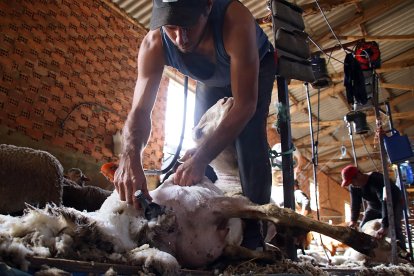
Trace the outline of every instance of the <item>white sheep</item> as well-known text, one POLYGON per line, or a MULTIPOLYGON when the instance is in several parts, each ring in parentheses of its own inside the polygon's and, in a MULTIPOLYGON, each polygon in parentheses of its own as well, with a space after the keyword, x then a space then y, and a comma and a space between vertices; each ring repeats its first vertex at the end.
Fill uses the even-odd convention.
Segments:
MULTIPOLYGON (((345 227, 331 226, 297 214, 292 210, 280 208, 274 204, 270 204, 258 206, 242 196, 230 197, 224 195, 221 189, 227 190, 226 183, 220 183, 216 186, 206 178, 199 184, 189 187, 173 185, 171 176, 165 183, 150 193, 155 202, 168 207, 166 213, 153 221, 143 220, 143 212, 135 210, 119 200, 119 195, 115 192, 107 199, 98 212, 84 213, 68 208, 50 206, 43 210, 35 209, 15 221, 6 216, 0 216, 0 256, 11 255, 24 267, 24 256, 32 254, 44 256, 78 259, 86 258, 97 261, 129 263, 152 269, 160 273, 174 273, 180 266, 197 268, 207 266, 224 255, 240 258, 260 258, 273 261, 281 256, 268 252, 255 252, 237 247, 241 240, 242 235, 239 218, 259 219, 286 226, 312 230, 344 240, 352 241, 354 230, 345 227), (16 247, 22 247, 21 253, 16 253, 16 247), (26 243, 16 244, 17 239, 26 243)), ((354 246, 365 253, 371 250, 374 243, 370 237, 361 234, 354 246)), ((227 171, 234 175, 234 167, 230 166, 225 170, 218 165, 216 169, 220 175, 227 171)), ((231 99, 227 99, 228 104, 231 109, 231 99)), ((214 161, 231 159, 219 158, 214 161)), ((229 165, 228 161, 224 161, 224 165, 229 165)), ((221 119, 214 117, 216 122, 221 119)), ((224 117, 225 112, 219 114, 224 117)))

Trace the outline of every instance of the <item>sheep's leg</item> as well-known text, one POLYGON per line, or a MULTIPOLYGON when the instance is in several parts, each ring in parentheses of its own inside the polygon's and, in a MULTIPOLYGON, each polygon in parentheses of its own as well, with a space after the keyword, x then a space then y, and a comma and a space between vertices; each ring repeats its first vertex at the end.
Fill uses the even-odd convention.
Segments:
POLYGON ((331 237, 346 244, 360 252, 371 257, 375 257, 377 251, 387 251, 391 249, 390 244, 383 240, 378 240, 371 236, 348 227, 338 226, 334 226, 300 215, 289 209, 279 207, 274 204, 259 205, 255 205, 245 198, 240 197, 238 198, 214 198, 209 206, 213 209, 213 212, 219 216, 228 218, 233 217, 256 219, 270 221, 276 224, 300 228, 309 231, 314 231, 331 237))
POLYGON ((251 259, 272 263, 282 259, 282 254, 281 252, 276 250, 262 251, 257 251, 251 250, 241 246, 233 245, 227 245, 224 249, 222 256, 230 260, 234 260, 238 261, 243 260, 253 260, 251 259))

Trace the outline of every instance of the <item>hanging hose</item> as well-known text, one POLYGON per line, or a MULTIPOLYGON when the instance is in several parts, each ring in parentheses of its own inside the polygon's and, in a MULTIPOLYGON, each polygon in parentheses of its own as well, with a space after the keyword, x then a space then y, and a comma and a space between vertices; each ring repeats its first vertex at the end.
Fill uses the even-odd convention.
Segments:
MULTIPOLYGON (((188 76, 185 76, 184 81, 184 106, 182 122, 182 126, 181 133, 178 146, 172 160, 170 162, 164 169, 158 170, 144 170, 145 175, 161 175, 171 171, 178 159, 182 148, 182 145, 184 137, 186 121, 187 107, 188 85, 188 76)), ((161 182, 162 183, 168 178, 169 174, 165 176, 161 182)))

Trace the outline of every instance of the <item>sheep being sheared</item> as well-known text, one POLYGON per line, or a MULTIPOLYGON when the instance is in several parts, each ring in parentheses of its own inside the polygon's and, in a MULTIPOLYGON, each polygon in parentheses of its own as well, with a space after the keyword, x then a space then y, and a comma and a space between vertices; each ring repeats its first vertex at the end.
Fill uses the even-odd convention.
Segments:
POLYGON ((28 256, 35 256, 99 262, 126 263, 139 266, 136 270, 171 274, 177 272, 179 265, 173 256, 150 246, 156 237, 175 227, 175 216, 168 212, 156 220, 150 222, 143 218, 142 210, 136 210, 124 202, 120 202, 118 194, 114 192, 105 202, 98 212, 81 212, 72 208, 60 207, 53 205, 48 205, 45 209, 28 208, 22 217, 16 217, 0 215, 0 260, 27 271, 29 265, 28 256))
MULTIPOLYGON (((43 223, 39 233, 47 233, 47 237, 53 236, 41 242, 38 246, 49 249, 34 250, 30 243, 37 242, 42 235, 32 231, 38 226, 26 227, 24 231, 2 230, 0 236, 5 241, 0 244, 0 253, 20 246, 25 249, 19 256, 27 254, 41 254, 45 252, 55 257, 81 259, 86 257, 91 260, 112 262, 129 262, 139 265, 148 264, 160 272, 172 271, 178 268, 178 261, 182 267, 205 267, 224 255, 241 258, 244 253, 246 258, 258 257, 269 260, 274 260, 279 257, 270 252, 254 252, 238 247, 242 237, 240 218, 265 220, 280 225, 316 231, 347 243, 363 253, 374 254, 373 248, 378 249, 384 245, 373 238, 346 227, 335 227, 299 215, 292 210, 280 208, 273 204, 258 206, 242 196, 230 197, 223 195, 221 188, 226 189, 225 185, 217 187, 205 177, 200 184, 189 187, 173 185, 171 176, 163 185, 150 192, 154 202, 168 207, 166 214, 158 217, 156 221, 149 222, 143 219, 142 212, 132 210, 124 202, 120 202, 118 196, 115 192, 105 202, 97 213, 82 213, 68 208, 50 207, 42 211, 34 210, 20 219, 34 221, 30 218, 32 213, 49 214, 54 222, 43 223), (134 258, 145 244, 149 244, 159 257, 145 256, 136 261, 134 258), (29 245, 11 245, 17 240, 29 242, 29 245), (60 250, 63 248, 80 248, 75 250, 60 250), (67 235, 66 243, 60 235, 67 235), (88 232, 91 227, 95 233, 88 232), (164 265, 164 258, 168 259, 164 265)), ((222 105, 231 107, 232 99, 222 100, 214 107, 220 109, 222 105)), ((0 220, 7 221, 4 215, 0 220)))

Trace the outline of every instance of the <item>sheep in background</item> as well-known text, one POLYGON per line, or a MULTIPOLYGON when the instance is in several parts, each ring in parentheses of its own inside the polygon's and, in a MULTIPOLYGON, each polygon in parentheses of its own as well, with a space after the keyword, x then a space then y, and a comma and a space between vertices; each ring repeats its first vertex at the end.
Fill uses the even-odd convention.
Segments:
POLYGON ((76 168, 69 170, 68 175, 69 179, 64 177, 62 164, 53 155, 48 152, 25 147, 19 147, 11 145, 1 144, 0 147, 0 214, 20 214, 26 208, 26 203, 34 206, 43 207, 48 203, 54 203, 57 205, 63 205, 81 210, 94 211, 99 209, 111 192, 94 186, 82 186, 82 181, 86 180, 81 170, 76 168), (74 182, 78 180, 81 182, 74 182))
POLYGON ((0 213, 17 213, 22 211, 25 207, 25 202, 37 206, 44 206, 49 202, 53 202, 59 205, 62 200, 63 167, 59 161, 51 154, 45 151, 37 150, 25 147, 20 147, 4 144, 0 144, 0 213))
POLYGON ((99 187, 93 186, 80 186, 76 183, 68 179, 64 178, 63 185, 63 189, 62 204, 67 207, 71 207, 81 211, 85 210, 89 212, 99 210, 102 205, 107 198, 111 195, 112 191, 106 190, 99 187))
POLYGON ((70 168, 65 176, 65 178, 66 178, 76 183, 80 186, 84 186, 86 185, 85 181, 86 182, 91 180, 84 174, 83 173, 81 169, 77 168, 70 168))

